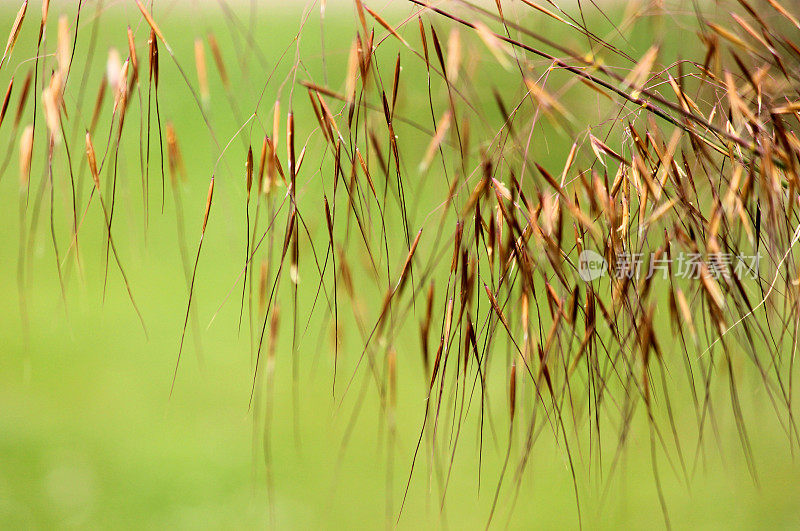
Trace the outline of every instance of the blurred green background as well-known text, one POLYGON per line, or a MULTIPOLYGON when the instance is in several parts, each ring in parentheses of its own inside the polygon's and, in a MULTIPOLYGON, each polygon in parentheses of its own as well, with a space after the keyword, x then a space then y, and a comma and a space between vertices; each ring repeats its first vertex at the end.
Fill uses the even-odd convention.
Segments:
MULTIPOLYGON (((220 143, 226 144, 258 102, 261 89, 269 79, 254 127, 234 140, 218 168, 216 195, 197 278, 196 304, 200 324, 203 358, 200 363, 190 332, 172 397, 169 393, 187 297, 177 240, 174 200, 168 187, 162 215, 155 135, 150 180, 152 208, 147 231, 143 230, 137 137, 141 112, 138 98, 131 103, 120 158, 114 236, 149 331, 145 339, 112 260, 105 296, 103 290, 105 251, 101 209, 93 202, 80 233, 82 272, 65 266, 66 301, 62 299, 49 227, 49 200, 45 192, 25 271, 24 295, 30 324, 24 332, 17 287, 19 240, 18 132, 13 139, 10 117, 0 130, 0 147, 13 143, 10 165, 0 178, 0 280, 4 292, 0 302, 0 522, 2 528, 241 528, 274 525, 280 528, 374 528, 394 524, 423 416, 425 391, 414 318, 396 343, 400 371, 396 444, 388 477, 386 432, 372 389, 362 398, 360 376, 342 403, 331 401, 332 352, 316 319, 298 348, 300 401, 293 403, 290 325, 291 292, 285 288, 279 293, 283 323, 277 351, 272 442, 273 517, 269 515, 267 482, 260 442, 254 444, 252 411, 248 408, 253 369, 246 327, 237 333, 240 287, 236 282, 244 252, 243 139, 258 152, 265 127, 271 130, 271 106, 300 49, 302 60, 297 76, 343 90, 347 56, 357 20, 349 3, 328 4, 324 24, 325 52, 320 48, 320 8, 281 4, 257 7, 253 30, 261 53, 244 53, 251 12, 247 3, 232 3, 228 13, 221 5, 157 2, 155 15, 191 82, 196 85, 193 40, 214 31, 232 76, 239 115, 232 111, 206 45, 211 94, 209 115, 220 143), (341 445, 355 405, 364 403, 346 447, 341 445), (387 484, 393 516, 387 520, 387 484), (287 53, 270 79, 270 69, 287 53), (302 39, 294 40, 304 19, 302 39)), ((727 528, 800 527, 800 469, 755 376, 742 383, 742 397, 759 475, 757 486, 747 472, 733 419, 723 403, 718 414, 719 443, 709 436, 689 486, 660 458, 658 467, 674 527, 727 528)), ((585 448, 575 456, 579 477, 583 524, 586 528, 647 528, 664 526, 651 466, 649 432, 640 410, 616 473, 607 472, 615 448, 609 445, 602 474, 592 467, 585 448)), ((475 422, 470 423, 458 445, 444 513, 439 514, 439 489, 424 455, 418 461, 399 527, 412 529, 423 527, 484 528, 504 456, 506 435, 485 442, 479 491, 475 422)), ((83 135, 110 46, 127 55, 126 27, 130 24, 136 38, 140 62, 145 63, 148 29, 133 2, 84 3, 76 55, 66 96, 68 110, 79 104, 79 90, 93 32, 97 41, 79 119, 66 118, 76 173, 83 156, 83 135)), ((578 526, 571 478, 563 449, 546 432, 536 444, 513 511, 514 488, 507 479, 494 521, 494 526, 559 528, 578 526)), ((181 187, 189 253, 195 252, 210 173, 220 152, 214 144, 174 63, 162 47, 160 98, 162 121, 174 122, 189 178, 181 187)), ((13 57, 0 73, 0 87, 14 74, 18 89, 35 53, 40 8, 32 3, 13 57)), ((64 151, 57 151, 54 162, 56 232, 63 261, 69 237, 69 179, 64 151)), ((409 59, 405 64, 399 108, 428 124, 423 68, 409 59)), ((693 464, 696 424, 692 404, 674 403, 678 427, 688 429, 684 449, 693 464)), ((39 117, 30 196, 36 198, 44 178, 43 119, 39 117)), ((304 89, 293 94, 300 138, 316 126, 304 89)), ((53 52, 57 15, 67 13, 74 32, 75 2, 53 2, 45 53, 53 52)), ((657 26, 645 23, 626 32, 634 56, 642 56, 657 26)), ((354 335, 342 347, 342 381, 348 379, 361 348, 354 335)), ((537 148, 540 155, 559 162, 571 143, 562 135, 537 148)), ((94 141, 98 152, 104 150, 111 104, 108 98, 94 141)), ((491 102, 490 86, 502 86, 502 68, 497 77, 481 76, 487 86, 474 86, 476 96, 491 102)), ((311 143, 303 169, 311 176, 322 144, 311 143)), ((11 26, 17 5, 11 1, 0 8, 1 27, 11 26)), ((298 304, 303 324, 315 290, 306 287, 298 304)), ((396 22, 412 11, 394 3, 386 17, 396 22)), ((412 189, 415 208, 426 213, 434 205, 412 189)), ((316 283, 316 272, 308 263, 301 271, 301 282, 316 283)), ((679 32, 667 32, 667 49, 680 49, 679 32)), ((505 403, 492 405, 501 427, 506 425, 505 403)), ((558 29, 556 35, 581 50, 584 43, 558 29)), ((591 119, 596 100, 572 111, 591 119)), ((391 76, 394 54, 384 54, 381 67, 391 76)), ((492 72, 491 55, 483 52, 475 61, 492 72)), ((288 86, 281 91, 283 120, 289 105, 288 86)), ((92 181, 84 175, 81 192, 84 206, 92 181)), ((429 139, 403 139, 421 152, 429 139)), ((613 28, 595 12, 600 34, 613 28)), ((417 43, 416 22, 402 32, 417 43)), ((318 228, 324 219, 309 211, 309 223, 318 228)), ((319 178, 309 177, 303 186, 313 191, 319 178)), ((25 231, 30 229, 33 200, 28 207, 25 231)), ((496 125, 500 118, 493 108, 487 111, 496 125)), ((22 126, 31 119, 30 100, 22 126)), ((16 92, 8 115, 16 111, 16 92)))

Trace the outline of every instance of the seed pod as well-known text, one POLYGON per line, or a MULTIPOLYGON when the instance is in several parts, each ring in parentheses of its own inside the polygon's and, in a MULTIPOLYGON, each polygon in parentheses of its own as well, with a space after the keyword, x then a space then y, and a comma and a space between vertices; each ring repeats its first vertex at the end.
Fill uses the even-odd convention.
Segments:
POLYGON ((225 67, 220 49, 216 39, 213 33, 209 33, 207 37, 208 39, 209 46, 212 52, 212 56, 218 69, 222 82, 226 89, 230 89, 230 83, 226 67, 225 67))
POLYGON ((12 26, 4 53, 2 59, 0 59, 0 68, 2 66, 11 54, 19 36, 21 26, 27 10, 28 0, 24 0, 24 1, 18 12, 15 20, 12 26))
POLYGON ((104 100, 107 87, 108 86, 107 79, 104 77, 101 81, 96 98, 95 103, 94 109, 92 115, 91 124, 89 128, 90 131, 94 131, 102 109, 102 105, 104 100))
POLYGON ((429 55, 426 34, 424 26, 422 21, 421 16, 418 15, 418 21, 421 38, 422 46, 427 70, 430 70, 429 55))
POLYGON ((2 108, 0 108, 0 127, 2 124, 10 101, 10 97, 13 89, 13 76, 10 81, 2 103, 2 108))
POLYGON ((159 70, 158 47, 156 35, 155 31, 152 28, 148 42, 149 44, 149 79, 155 82, 156 89, 158 87, 159 79, 159 70))
POLYGON ((155 43, 155 35, 163 41, 165 40, 162 33, 152 17, 140 0, 135 0, 137 5, 151 28, 151 40, 155 43))
POLYGON ((62 81, 59 72, 54 72, 49 83, 48 87, 43 90, 42 95, 43 104, 46 121, 51 137, 56 139, 60 139, 60 119, 61 97, 61 91, 62 81))
POLYGON ((179 183, 179 177, 183 176, 185 180, 185 170, 174 127, 171 122, 167 122, 165 128, 167 144, 168 162, 173 185, 179 183))
POLYGON ((330 244, 333 245, 333 222, 328 202, 326 197, 324 197, 324 207, 326 218, 326 222, 329 234, 330 244))
POLYGON ((119 81, 122 69, 122 65, 119 53, 116 48, 109 49, 106 67, 106 76, 109 85, 116 88, 119 84, 119 81))
POLYGON ((201 38, 196 38, 194 45, 195 59, 197 74, 201 97, 204 104, 208 102, 210 97, 204 48, 201 38))
POLYGON ((253 157, 252 146, 249 146, 245 167, 246 173, 246 181, 247 199, 249 203, 253 177, 253 157))
POLYGON ((355 39, 350 48, 348 59, 347 71, 345 85, 345 98, 348 103, 352 103, 355 98, 356 87, 358 76, 358 48, 357 41, 355 39))
MULTIPOLYGON (((463 356, 463 363, 462 376, 466 378, 468 371, 470 356, 469 357, 471 347, 476 345, 471 317, 467 314, 467 325, 466 334, 464 335, 463 356)), ((474 349, 477 353, 477 348, 474 349)))
POLYGON ((270 324, 270 347, 268 353, 268 367, 273 367, 275 358, 278 333, 279 331, 279 327, 280 305, 276 303, 272 312, 272 316, 270 324))
POLYGON ((454 241, 454 248, 451 263, 451 273, 455 272, 457 268, 460 252, 461 243, 463 232, 463 221, 459 220, 456 225, 456 229, 454 241))
POLYGON ((27 99, 29 95, 32 84, 33 74, 33 69, 29 70, 23 83, 23 87, 20 94, 20 97, 14 121, 14 127, 17 127, 21 121, 27 99))
POLYGON ((99 174, 96 161, 95 151, 92 143, 91 138, 89 131, 86 131, 86 152, 88 161, 89 169, 98 192, 100 191, 100 185, 99 174))
POLYGON ((445 314, 445 320, 443 338, 445 351, 449 343, 450 334, 452 325, 452 321, 454 308, 454 302, 452 296, 448 301, 445 314))
POLYGON ((267 148, 266 163, 267 165, 266 178, 262 179, 262 193, 269 196, 277 181, 277 177, 276 164, 277 156, 275 152, 275 146, 269 137, 265 137, 265 140, 267 148))
POLYGON ((258 178, 258 190, 264 190, 265 183, 264 181, 267 152, 268 152, 268 137, 265 135, 262 145, 258 178))
POLYGON ((400 59, 400 55, 399 52, 396 60, 394 76, 392 94, 392 113, 393 115, 396 104, 396 101, 398 93, 400 72, 401 72, 400 59))
POLYGON ((20 187, 24 189, 27 185, 30 173, 34 135, 33 125, 28 125, 23 132, 20 141, 20 187))
POLYGON ((273 143, 273 150, 277 150, 279 144, 280 130, 280 100, 277 100, 274 105, 273 110, 273 124, 272 135, 271 139, 273 143))
POLYGON ((133 76, 135 79, 138 75, 138 60, 135 48, 135 43, 133 34, 129 25, 127 29, 127 34, 129 49, 129 55, 133 69, 133 76))
POLYGON ((58 65, 58 70, 62 77, 62 78, 66 78, 70 66, 71 56, 71 51, 68 19, 66 15, 60 15, 58 23, 58 37, 56 54, 58 65))
POLYGON ((50 0, 43 0, 42 5, 42 20, 41 24, 43 28, 46 24, 46 23, 48 16, 50 0))
POLYGON ((130 62, 129 58, 125 60, 120 69, 118 77, 116 79, 116 85, 111 85, 116 87, 114 98, 114 111, 120 110, 120 114, 123 115, 127 100, 127 79, 130 62))

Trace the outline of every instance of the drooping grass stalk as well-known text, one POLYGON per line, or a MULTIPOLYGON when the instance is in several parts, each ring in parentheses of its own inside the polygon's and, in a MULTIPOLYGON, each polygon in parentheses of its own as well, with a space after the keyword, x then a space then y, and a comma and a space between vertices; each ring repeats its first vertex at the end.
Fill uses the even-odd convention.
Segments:
MULTIPOLYGON (((646 434, 658 504, 669 526, 669 499, 662 484, 666 472, 688 483, 710 446, 725 442, 719 419, 726 414, 753 479, 758 477, 749 394, 756 387, 790 445, 800 444, 792 392, 800 313, 796 247, 800 232, 800 127, 798 16, 775 0, 757 6, 741 0, 713 13, 697 5, 694 53, 678 56, 658 34, 639 48, 630 37, 645 15, 630 11, 605 36, 586 9, 528 0, 482 7, 466 0, 438 3, 410 0, 405 15, 357 0, 348 38, 332 43, 323 4, 318 37, 306 28, 316 11, 304 10, 298 31, 285 49, 262 49, 252 4, 249 22, 223 1, 221 9, 233 45, 212 25, 186 58, 177 43, 187 40, 139 0, 127 32, 128 58, 110 62, 92 109, 82 107, 103 10, 98 4, 79 93, 64 96, 78 41, 82 1, 78 3, 71 51, 67 18, 60 18, 55 55, 47 54, 48 2, 44 7, 33 61, 21 88, 11 75, 0 112, 0 128, 15 97, 18 105, 2 174, 18 144, 21 194, 18 275, 20 313, 27 328, 26 286, 31 282, 41 210, 49 198, 50 234, 64 306, 72 250, 81 269, 78 239, 95 195, 104 214, 104 296, 112 254, 139 319, 144 323, 121 262, 118 223, 130 188, 140 187, 145 236, 150 214, 151 135, 158 134, 164 212, 166 149, 188 299, 170 393, 174 392, 189 321, 199 349, 198 268, 233 263, 236 273, 210 321, 214 321, 230 298, 239 300, 238 330, 245 321, 250 349, 254 455, 264 453, 271 523, 280 494, 272 444, 277 436, 278 379, 291 370, 293 441, 300 451, 302 406, 312 395, 305 386, 319 366, 329 368, 334 420, 347 416, 339 457, 362 426, 362 411, 377 410, 376 431, 386 473, 384 498, 387 526, 401 521, 405 507, 418 501, 413 484, 425 481, 442 525, 448 525, 448 493, 464 459, 475 459, 477 491, 490 485, 486 527, 512 512, 545 437, 557 448, 573 488, 579 526, 584 520, 582 466, 610 481, 619 472, 626 445, 646 434), (233 246, 245 249, 244 260, 202 251, 207 229, 234 217, 221 204, 210 214, 216 180, 223 198, 245 207, 233 246), (197 175, 211 175, 194 262, 185 245, 182 193, 198 186, 197 175), (193 141, 185 169, 176 138, 172 88, 191 97, 190 110, 209 138, 193 141), (206 44, 237 130, 210 110, 214 90, 207 79, 206 44), (136 27, 149 32, 146 106, 136 43, 136 27), (86 131, 87 158, 74 168, 70 152, 78 126, 86 131), (128 104, 139 98, 139 139, 123 133, 128 104), (90 138, 99 127, 108 134, 99 165, 90 138), (87 166, 94 185, 84 206, 83 174, 87 166), (130 180, 126 160, 138 153, 138 177, 130 180), (217 158, 212 171, 201 166, 205 150, 217 158), (186 61, 195 62, 196 87, 186 74, 186 61), (258 174, 251 145, 261 140, 258 174), (62 221, 70 224, 68 245, 58 229, 62 221), (603 272, 587 277, 588 259, 603 272), (241 142, 244 151, 228 156, 230 145, 241 142), (319 51, 309 55, 309 41, 319 38, 319 51), (159 47, 173 60, 159 66, 159 47), (62 190, 67 211, 54 207, 62 190), (488 466, 491 451, 499 456, 498 466, 488 466), (177 88, 163 83, 177 73, 177 88), (696 426, 681 420, 686 408, 696 426), (754 252, 761 262, 743 263, 754 252)), ((23 2, 0 64, 2 74, 17 41, 28 4, 23 2)), ((617 16, 597 9, 607 23, 617 16)))

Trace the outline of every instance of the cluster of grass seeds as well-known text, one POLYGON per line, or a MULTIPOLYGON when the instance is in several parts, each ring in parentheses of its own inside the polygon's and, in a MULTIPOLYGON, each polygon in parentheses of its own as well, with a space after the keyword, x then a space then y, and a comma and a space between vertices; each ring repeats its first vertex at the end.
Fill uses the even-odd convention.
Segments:
MULTIPOLYGON (((306 11, 294 47, 266 52, 229 6, 222 14, 245 44, 233 66, 213 33, 194 40, 195 80, 160 29, 151 4, 135 0, 143 19, 128 27, 126 59, 112 52, 93 107, 83 107, 85 83, 76 97, 64 98, 70 80, 86 79, 86 72, 71 72, 84 1, 77 2, 73 28, 65 15, 59 21, 55 54, 47 53, 47 1, 43 7, 34 64, 16 94, 12 75, 0 111, 0 126, 17 101, 11 136, 19 147, 20 213, 19 290, 25 320, 24 278, 41 211, 49 205, 50 234, 63 291, 65 269, 81 266, 79 235, 83 223, 102 222, 106 238, 104 288, 112 259, 144 328, 114 237, 119 151, 128 149, 139 158, 145 233, 150 210, 150 173, 161 175, 161 211, 164 207, 167 160, 188 297, 172 386, 179 376, 181 355, 190 325, 197 342, 201 327, 194 302, 207 225, 213 222, 214 181, 222 173, 242 184, 245 218, 240 298, 239 320, 249 330, 252 358, 253 447, 264 449, 272 500, 271 426, 276 358, 292 358, 294 406, 301 400, 300 363, 310 327, 331 355, 333 401, 360 393, 348 426, 352 426, 367 396, 378 402, 387 436, 387 521, 400 519, 411 481, 423 481, 417 470, 425 460, 438 504, 443 508, 462 430, 476 425, 480 463, 486 437, 506 448, 502 470, 479 469, 495 489, 486 524, 491 523, 502 491, 510 494, 510 511, 539 437, 552 437, 564 451, 580 516, 577 466, 601 466, 613 475, 637 415, 646 417, 656 486, 667 525, 669 512, 659 484, 659 461, 688 481, 723 410, 730 408, 751 473, 758 476, 741 402, 744 370, 755 375, 792 448, 800 442, 792 398, 800 305, 798 263, 794 248, 800 236, 800 50, 798 14, 774 0, 723 2, 722 16, 696 12, 696 32, 685 35, 703 60, 663 55, 655 7, 632 2, 617 28, 604 37, 585 24, 582 10, 534 0, 496 1, 495 10, 464 0, 434 3, 412 0, 399 11, 382 13, 358 0, 354 4, 356 24, 344 71, 329 69, 322 32, 322 76, 314 76, 300 53, 299 38, 311 39, 306 11), (184 222, 180 183, 188 179, 174 125, 161 119, 159 68, 178 70, 209 133, 218 163, 206 173, 210 182, 200 224, 184 222), (402 463, 406 492, 393 493, 399 377, 413 374, 397 367, 421 364, 425 390, 414 452, 402 463), (53 155, 64 150, 72 205, 68 246, 59 241, 54 213, 53 155), (212 75, 217 75, 238 129, 222 143, 208 114, 212 75), (253 109, 237 98, 235 70, 259 71, 264 87, 253 109), (652 45, 639 55, 620 32, 652 16, 652 45), (580 273, 585 250, 603 258, 608 274, 588 280, 580 273), (695 408, 696 430, 678 429, 672 407, 677 400, 695 408), (46 162, 40 181, 32 175, 32 160, 40 153, 46 162), (136 97, 140 111, 138 132, 127 118, 136 97), (297 111, 313 116, 313 129, 296 125, 297 111), (290 335, 291 350, 278 353, 278 333, 290 335), (547 154, 549 143, 568 146, 561 159, 547 154), (86 217, 93 199, 101 203, 102 219, 86 217), (571 39, 548 37, 531 19, 571 39), (694 257, 690 276, 678 268, 685 256, 694 257), (110 120, 104 122, 107 93, 114 99, 110 120), (263 97, 269 85, 279 94, 272 105, 263 97), (274 76, 280 64, 291 66, 283 81, 274 76), (159 66, 159 50, 166 50, 172 63, 159 66), (73 147, 85 135, 85 157, 73 147), (206 68, 207 45, 217 73, 206 68), (242 161, 241 169, 230 169, 229 157, 242 161), (502 418, 492 403, 509 405, 502 418), (122 130, 139 138, 125 144, 122 130)), ((24 1, 12 26, 0 68, 8 68, 29 5, 24 1)))

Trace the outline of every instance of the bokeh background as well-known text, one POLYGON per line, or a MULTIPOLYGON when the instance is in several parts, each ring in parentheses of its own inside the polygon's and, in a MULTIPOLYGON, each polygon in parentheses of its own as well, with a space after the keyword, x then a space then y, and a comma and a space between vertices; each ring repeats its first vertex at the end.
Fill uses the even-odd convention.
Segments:
MULTIPOLYGON (((479 489, 476 430, 468 425, 459 444, 444 511, 440 513, 439 489, 425 459, 418 462, 401 519, 396 519, 424 412, 425 385, 414 326, 396 342, 400 375, 396 443, 388 457, 384 422, 371 390, 362 395, 360 376, 347 396, 331 400, 332 355, 328 331, 315 318, 299 344, 298 400, 293 399, 289 291, 280 292, 284 322, 277 349, 272 446, 273 513, 270 517, 265 465, 250 405, 252 364, 247 327, 238 330, 241 259, 244 254, 244 142, 259 150, 263 131, 257 124, 235 139, 219 164, 215 202, 198 272, 196 298, 202 358, 191 330, 172 396, 170 390, 187 298, 176 229, 175 204, 168 185, 163 214, 160 210, 160 174, 151 170, 152 208, 146 232, 143 225, 137 137, 141 110, 138 99, 132 103, 120 158, 114 235, 148 329, 145 338, 112 261, 105 293, 103 289, 105 255, 102 213, 94 203, 79 234, 82 270, 65 265, 66 298, 62 297, 50 233, 48 196, 44 193, 36 232, 30 237, 31 209, 22 228, 19 221, 18 139, 8 122, 0 130, 0 155, 11 149, 11 161, 0 180, 0 527, 7 528, 285 528, 376 528, 380 526, 478 528, 485 526, 504 456, 506 433, 484 443, 479 489), (29 322, 24 327, 17 284, 20 240, 23 233, 26 259, 23 291, 29 322), (357 405, 363 406, 344 445, 348 427, 357 405)), ((303 58, 297 76, 341 89, 357 20, 349 2, 330 2, 322 22, 318 4, 156 2, 155 16, 191 81, 195 83, 193 40, 215 33, 230 71, 240 115, 232 111, 207 49, 211 94, 209 114, 221 143, 226 144, 256 106, 266 82, 258 123, 270 124, 272 104, 281 90, 283 109, 289 109, 289 84, 281 87, 297 57, 303 58), (260 51, 253 52, 243 35, 251 26, 260 51)), ((695 460, 696 420, 692 404, 674 403, 678 429, 686 427, 690 483, 659 457, 659 470, 672 524, 681 528, 800 527, 800 468, 755 375, 745 375, 740 390, 758 471, 757 484, 748 472, 732 416, 722 407, 718 419, 719 439, 709 437, 695 460)), ((650 438, 646 423, 637 416, 615 473, 594 466, 586 449, 575 454, 584 526, 588 528, 650 528, 664 525, 653 477, 650 438)), ((495 526, 559 528, 578 526, 571 475, 562 449, 547 432, 538 440, 514 505, 514 488, 502 489, 495 526)), ((208 180, 221 151, 216 148, 176 67, 162 47, 160 98, 162 121, 174 123, 187 169, 187 181, 180 185, 189 253, 196 249, 208 180)), ((77 106, 80 84, 87 83, 82 105, 89 116, 110 47, 127 56, 126 28, 131 25, 144 62, 148 29, 134 2, 84 3, 67 101, 77 106)), ((696 53, 683 47, 681 35, 693 30, 690 5, 685 2, 657 25, 646 17, 616 37, 612 21, 620 21, 628 5, 606 5, 607 20, 594 7, 586 9, 598 32, 642 55, 659 34, 668 53, 696 53)), ((39 5, 33 1, 12 59, 0 72, 0 87, 13 75, 20 81, 34 63, 39 5)), ((68 179, 63 151, 54 160, 56 234, 62 247, 68 243, 68 179)), ((422 66, 406 64, 399 108, 414 116, 426 99, 422 66)), ((73 33, 77 2, 53 2, 45 54, 53 51, 57 15, 67 13, 73 33)), ((316 126, 304 90, 296 91, 294 105, 300 137, 316 126)), ((562 161, 570 141, 555 135, 538 148, 540 156, 562 161)), ((354 337, 342 345, 343 372, 348 378, 361 348, 354 337)), ((44 176, 44 151, 34 154, 31 210, 44 176)), ((76 169, 82 156, 83 117, 66 120, 68 132, 78 131, 73 156, 76 169)), ((474 92, 491 103, 491 86, 503 88, 501 68, 495 77, 486 75, 474 92)), ((597 101, 567 100, 574 115, 598 118, 597 101)), ((373 5, 396 23, 412 12, 409 5, 373 5)), ((0 28, 11 27, 19 2, 0 5, 0 28)), ((301 290, 300 315, 307 318, 314 290, 301 290)), ((558 28, 552 36, 581 48, 584 42, 558 28)), ((434 207, 411 190, 418 212, 434 207)), ((521 19, 533 27, 550 28, 540 16, 521 19)), ((310 175, 318 144, 310 144, 306 169, 310 175)), ((403 138, 422 153, 429 139, 403 138)), ((316 283, 313 269, 305 269, 300 282, 316 283)), ((104 110, 98 131, 107 131, 110 109, 104 110)), ((84 204, 92 183, 85 175, 81 184, 84 204)), ((391 73, 394 55, 386 53, 383 67, 391 73)), ((317 227, 325 219, 309 212, 309 223, 317 227)), ((484 48, 478 64, 494 61, 484 48)), ((505 414, 505 404, 494 404, 498 418, 505 414)), ((604 463, 610 462, 616 447, 609 445, 604 463)), ((310 176, 303 184, 310 191, 317 183, 310 176)), ((415 23, 404 30, 416 40, 415 23)), ((435 20, 443 35, 451 27, 435 20)), ((30 121, 30 101, 23 122, 30 121)))

